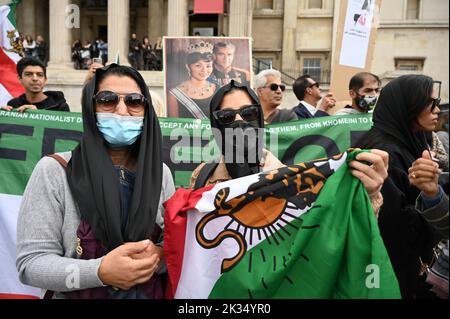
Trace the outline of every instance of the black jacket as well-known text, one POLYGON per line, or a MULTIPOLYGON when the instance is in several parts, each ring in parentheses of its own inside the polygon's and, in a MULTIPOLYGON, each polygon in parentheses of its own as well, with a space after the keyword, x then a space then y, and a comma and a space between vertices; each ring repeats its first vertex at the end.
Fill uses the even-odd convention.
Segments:
POLYGON ((131 39, 129 42, 129 50, 130 52, 139 53, 141 49, 141 44, 139 40, 137 39, 131 39), (138 47, 137 51, 136 48, 136 47, 138 47))
POLYGON ((46 42, 37 43, 36 41, 36 47, 35 51, 37 56, 38 56, 41 61, 46 61, 47 57, 48 50, 48 46, 46 42))
POLYGON ((36 106, 39 109, 70 112, 70 109, 64 97, 63 92, 57 91, 47 91, 43 93, 48 97, 46 99, 40 102, 36 103, 30 103, 26 98, 25 93, 18 97, 11 100, 7 103, 8 106, 12 106, 13 108, 17 108, 23 105, 31 104, 36 106))
POLYGON ((383 88, 373 115, 374 125, 362 139, 357 147, 369 149, 374 148, 383 150, 389 153, 389 161, 388 176, 381 191, 383 196, 384 202, 380 210, 378 219, 380 232, 389 255, 393 267, 399 282, 402 298, 425 298, 429 292, 424 282, 424 276, 419 277, 420 267, 420 259, 425 263, 430 262, 433 248, 439 239, 439 235, 414 207, 420 190, 409 183, 408 170, 416 159, 422 157, 422 153, 427 149, 424 131, 413 130, 413 123, 421 111, 415 108, 417 98, 421 98, 427 102, 429 98, 422 93, 417 97, 414 93, 419 91, 418 87, 428 86, 432 92, 433 80, 424 76, 409 75, 400 77, 390 82, 383 88))
MULTIPOLYGON (((439 238, 437 233, 415 208, 415 203, 420 191, 415 187, 410 185, 408 177, 408 168, 415 159, 409 151, 397 143, 383 142, 377 142, 371 147, 383 150, 389 153, 389 163, 388 176, 381 191, 384 199, 384 203, 379 213, 378 221, 381 235, 389 255, 393 267, 399 282, 402 297, 410 299, 421 293, 424 283, 419 280, 420 261, 419 257, 425 262, 430 262, 432 249, 437 243, 439 238)), ((385 136, 388 141, 389 136, 385 136)))
POLYGON ((313 115, 309 112, 307 108, 300 102, 298 106, 294 107, 293 110, 296 114, 298 118, 298 119, 302 119, 315 118, 329 116, 329 114, 320 110, 317 110, 315 114, 313 115))

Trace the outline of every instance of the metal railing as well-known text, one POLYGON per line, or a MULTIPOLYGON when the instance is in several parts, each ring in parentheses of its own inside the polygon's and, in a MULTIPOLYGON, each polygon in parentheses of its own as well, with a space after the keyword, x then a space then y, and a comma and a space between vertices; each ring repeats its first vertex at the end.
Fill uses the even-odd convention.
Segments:
MULTIPOLYGON (((264 61, 257 58, 253 57, 253 70, 255 74, 257 74, 262 71, 266 69, 273 69, 272 65, 264 61)), ((280 70, 278 70, 281 74, 282 75, 281 79, 282 83, 286 85, 291 86, 296 79, 296 78, 280 70)))
MULTIPOLYGON (((295 70, 290 70, 291 72, 285 70, 283 71, 279 70, 282 76, 281 80, 283 84, 291 86, 298 77, 304 73, 299 72, 295 72, 295 70)), ((272 69, 272 65, 264 61, 257 58, 253 57, 253 70, 256 75, 264 69, 272 69)), ((329 85, 331 78, 331 72, 328 70, 322 70, 320 73, 319 79, 317 79, 312 75, 315 80, 322 84, 329 85)))

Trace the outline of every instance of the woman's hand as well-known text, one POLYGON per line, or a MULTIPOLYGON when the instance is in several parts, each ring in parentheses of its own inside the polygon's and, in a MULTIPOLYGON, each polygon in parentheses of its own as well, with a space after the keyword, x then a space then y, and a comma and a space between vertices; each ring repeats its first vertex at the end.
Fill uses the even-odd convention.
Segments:
POLYGON ((143 251, 139 253, 135 254, 131 256, 134 259, 140 259, 147 258, 155 254, 158 256, 160 262, 164 257, 163 248, 159 246, 156 246, 151 240, 150 243, 147 248, 143 251))
POLYGON ((92 63, 90 66, 84 82, 85 85, 88 82, 95 76, 96 70, 103 67, 103 65, 99 63, 92 63))
POLYGON ((421 190, 424 195, 429 198, 434 198, 438 195, 439 191, 439 185, 438 183, 441 172, 439 165, 432 160, 428 151, 424 151, 421 158, 417 159, 408 170, 410 184, 416 187, 421 190))
POLYGON ((158 266, 159 262, 158 254, 154 253, 144 253, 152 244, 150 240, 143 240, 145 241, 131 243, 127 243, 118 247, 109 253, 103 258, 98 271, 98 275, 100 279, 104 284, 119 288, 123 290, 127 290, 136 285, 147 282, 152 277, 158 266), (139 258, 134 258, 132 257, 140 254, 139 258))
POLYGON ((388 176, 388 165, 389 157, 388 153, 377 149, 372 149, 370 153, 369 152, 365 152, 358 154, 356 158, 358 161, 352 161, 351 161, 349 165, 352 169, 351 171, 352 175, 358 178, 363 184, 366 189, 368 194, 371 199, 377 198, 380 191, 383 185, 384 181, 388 176), (370 165, 365 164, 360 162, 359 161, 365 161, 371 163, 370 165))
POLYGON ((388 177, 388 167, 389 157, 388 153, 377 149, 372 149, 370 153, 364 152, 357 155, 357 161, 351 161, 349 165, 352 169, 351 171, 352 175, 358 178, 363 184, 369 196, 374 213, 377 218, 380 209, 383 203, 383 197, 380 191, 386 178, 388 177), (370 165, 365 164, 358 161, 365 161, 371 163, 370 165))

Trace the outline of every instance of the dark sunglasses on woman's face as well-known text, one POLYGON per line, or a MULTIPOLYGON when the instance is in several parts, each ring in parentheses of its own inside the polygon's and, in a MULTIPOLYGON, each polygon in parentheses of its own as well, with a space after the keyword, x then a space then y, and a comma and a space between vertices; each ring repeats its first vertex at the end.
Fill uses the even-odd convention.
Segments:
POLYGON ((121 98, 123 98, 125 104, 130 111, 140 111, 145 104, 146 98, 142 94, 138 93, 132 93, 125 95, 118 94, 114 92, 110 91, 99 91, 94 97, 95 104, 100 107, 107 112, 113 112, 115 109, 121 98))
POLYGON ((229 109, 216 110, 213 113, 214 118, 222 125, 228 125, 234 122, 237 113, 243 118, 246 122, 258 120, 260 113, 260 107, 257 103, 253 105, 242 106, 239 110, 229 109))
POLYGON ((436 107, 439 107, 441 99, 439 98, 432 98, 431 101, 432 99, 432 103, 431 107, 430 112, 433 113, 436 107))
POLYGON ((279 85, 275 83, 271 83, 273 84, 270 84, 270 86, 264 86, 264 88, 270 88, 271 91, 277 91, 279 87, 283 93, 284 92, 286 88, 286 86, 282 84, 279 85))

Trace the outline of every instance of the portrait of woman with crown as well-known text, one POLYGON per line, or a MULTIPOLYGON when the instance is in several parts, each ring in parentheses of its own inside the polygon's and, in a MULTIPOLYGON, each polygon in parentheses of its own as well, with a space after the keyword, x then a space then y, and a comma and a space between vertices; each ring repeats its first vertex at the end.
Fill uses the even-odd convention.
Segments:
POLYGON ((209 105, 213 95, 218 88, 217 85, 208 80, 213 70, 213 60, 212 56, 213 46, 210 42, 197 40, 189 44, 186 50, 186 61, 185 68, 189 78, 173 88, 169 89, 168 102, 168 116, 173 117, 207 119, 209 118, 209 105))

